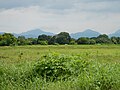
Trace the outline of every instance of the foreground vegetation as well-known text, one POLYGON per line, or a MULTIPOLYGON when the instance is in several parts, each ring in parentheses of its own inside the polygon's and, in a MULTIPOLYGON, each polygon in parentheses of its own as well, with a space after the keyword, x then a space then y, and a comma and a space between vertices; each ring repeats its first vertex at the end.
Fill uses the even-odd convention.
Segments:
POLYGON ((0 90, 119 90, 120 88, 120 46, 118 45, 69 45, 41 46, 37 45, 35 46, 22 46, 4 47, 0 47, 0 90))

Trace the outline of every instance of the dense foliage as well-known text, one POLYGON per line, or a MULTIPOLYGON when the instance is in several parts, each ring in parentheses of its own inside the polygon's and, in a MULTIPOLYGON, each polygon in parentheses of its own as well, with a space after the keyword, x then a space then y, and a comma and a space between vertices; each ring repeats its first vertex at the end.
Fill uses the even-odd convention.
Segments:
POLYGON ((109 38, 106 34, 99 35, 98 37, 94 37, 90 38, 86 37, 81 37, 76 40, 76 39, 70 37, 69 33, 65 32, 62 32, 58 34, 53 36, 44 35, 43 33, 43 35, 39 35, 38 38, 26 38, 23 36, 18 36, 17 38, 13 35, 9 33, 5 33, 2 35, 0 35, 0 46, 4 46, 17 45, 34 45, 38 44, 43 45, 56 45, 61 44, 59 45, 70 44, 89 44, 87 45, 92 44, 120 44, 120 37, 113 37, 109 38))
POLYGON ((0 46, 6 46, 15 45, 17 40, 16 37, 13 37, 15 36, 9 33, 4 33, 6 34, 0 35, 0 46))

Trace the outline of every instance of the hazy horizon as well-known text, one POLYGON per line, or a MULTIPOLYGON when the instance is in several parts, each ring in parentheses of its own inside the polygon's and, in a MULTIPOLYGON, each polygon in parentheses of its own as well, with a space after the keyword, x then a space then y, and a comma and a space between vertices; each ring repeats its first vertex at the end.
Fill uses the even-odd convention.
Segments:
POLYGON ((37 28, 47 32, 57 33, 65 31, 71 33, 81 32, 87 29, 91 29, 100 33, 108 34, 113 33, 120 29, 120 4, 119 6, 120 0, 43 0, 17 0, 0 0, 0 32, 20 33, 35 29, 37 28))
MULTIPOLYGON (((35 29, 26 31, 25 31, 17 33, 13 32, 5 32, 3 31, 0 33, 4 32, 2 33, 7 33, 20 34, 31 31, 35 30, 39 30, 38 29, 42 31, 51 33, 56 34, 60 33, 61 32, 68 32, 69 34, 73 34, 83 32, 87 30, 91 30, 97 32, 101 34, 108 34, 106 35, 112 34, 118 31, 117 29, 116 31, 109 33, 101 33, 95 30, 91 29, 87 29, 82 31, 74 32, 70 33, 69 31, 61 31, 56 33, 48 31, 42 30, 38 28, 35 29)), ((119 28, 119 30, 120 30, 120 29, 119 28)))

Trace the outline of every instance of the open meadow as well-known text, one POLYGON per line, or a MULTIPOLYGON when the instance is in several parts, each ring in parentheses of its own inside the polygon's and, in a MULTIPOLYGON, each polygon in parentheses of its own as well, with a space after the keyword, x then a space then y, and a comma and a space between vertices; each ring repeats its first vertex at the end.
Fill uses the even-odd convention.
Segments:
POLYGON ((120 90, 120 45, 44 45, 31 45, 29 46, 10 46, 0 47, 0 90, 120 90))

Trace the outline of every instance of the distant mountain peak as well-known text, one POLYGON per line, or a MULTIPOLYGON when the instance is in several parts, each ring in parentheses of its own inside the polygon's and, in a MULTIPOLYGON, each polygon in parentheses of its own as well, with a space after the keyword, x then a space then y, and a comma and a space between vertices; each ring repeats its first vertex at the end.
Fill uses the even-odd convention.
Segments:
POLYGON ((120 29, 115 32, 111 34, 108 35, 111 37, 115 36, 116 37, 120 37, 120 29))
POLYGON ((92 37, 96 37, 100 35, 100 33, 90 29, 86 29, 85 31, 72 34, 71 33, 71 37, 77 39, 81 37, 90 37, 88 38, 92 37))
POLYGON ((50 36, 54 35, 54 34, 50 32, 46 32, 40 29, 34 29, 26 32, 24 32, 18 35, 25 36, 27 38, 34 37, 32 38, 37 38, 38 36, 43 34, 50 35, 50 36))
POLYGON ((31 30, 24 32, 20 33, 23 34, 28 33, 26 34, 30 33, 32 34, 33 33, 38 33, 45 32, 43 30, 39 29, 35 29, 31 30))
POLYGON ((100 33, 94 30, 90 29, 86 29, 86 30, 82 32, 89 32, 92 33, 90 32, 95 33, 99 33, 100 35, 100 33))
POLYGON ((88 32, 93 31, 95 30, 89 29, 87 29, 83 32, 88 32))

